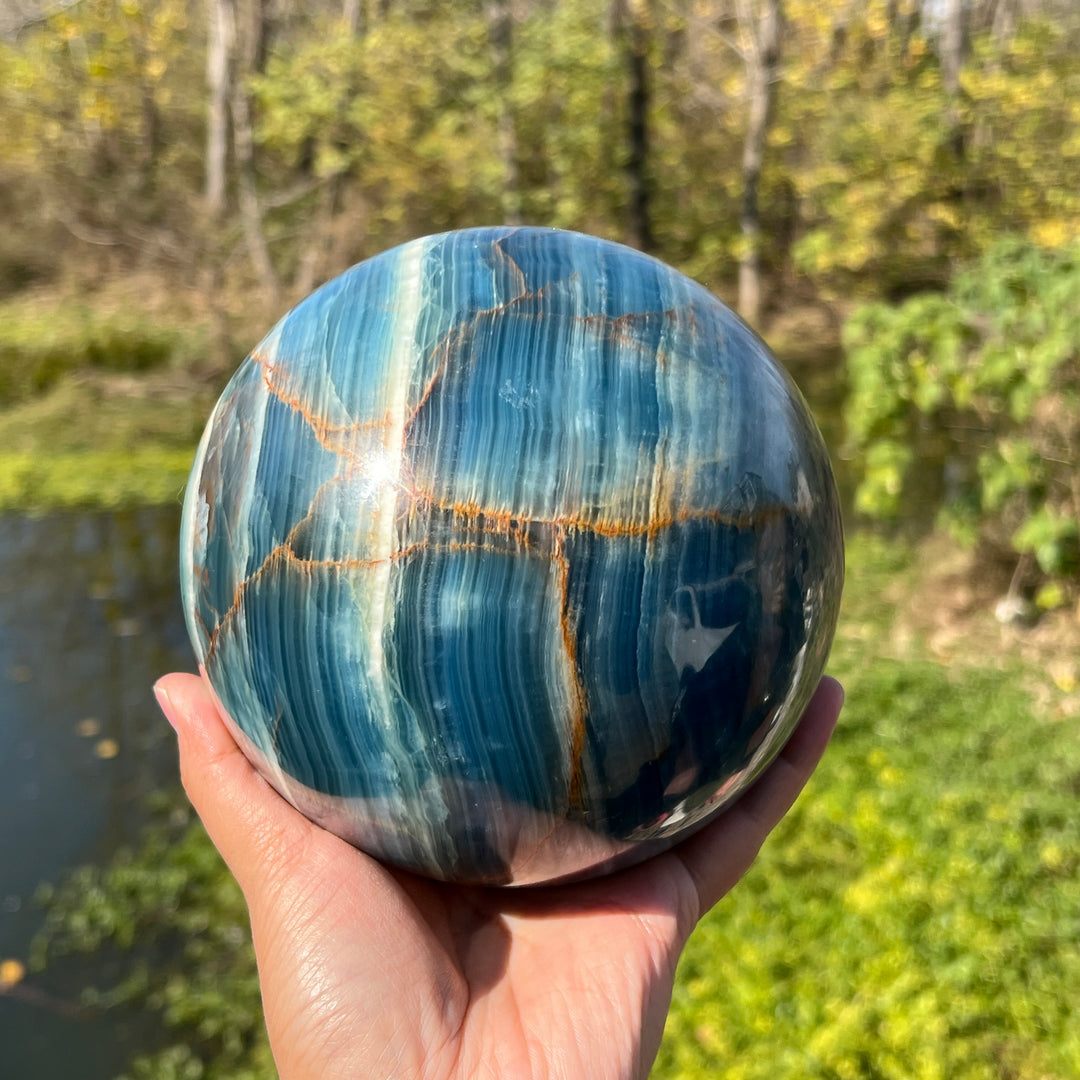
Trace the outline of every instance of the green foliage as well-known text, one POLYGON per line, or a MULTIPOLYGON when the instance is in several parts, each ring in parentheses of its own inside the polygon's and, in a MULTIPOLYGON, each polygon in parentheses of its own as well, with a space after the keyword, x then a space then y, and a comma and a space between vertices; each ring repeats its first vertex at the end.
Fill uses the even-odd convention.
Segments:
MULTIPOLYGON (((761 182, 765 265, 776 279, 830 296, 912 297, 899 307, 863 306, 846 326, 851 451, 861 472, 859 508, 877 518, 907 513, 914 474, 936 462, 947 518, 958 531, 1007 541, 1054 576, 1077 570, 1079 248, 1068 246, 1080 217, 1080 70, 1077 21, 1063 7, 1017 11, 1015 32, 999 35, 975 0, 959 95, 946 93, 935 27, 921 25, 916 0, 787 0, 784 64, 761 182), (965 274, 951 276, 957 261, 982 255, 965 274)), ((902 664, 874 652, 888 628, 881 593, 911 569, 902 548, 856 539, 849 552, 849 594, 833 664, 849 685, 844 722, 821 773, 744 884, 695 933, 682 966, 656 1076, 682 1080, 709 1076, 872 1080, 925 1077, 1063 1080, 1080 1074, 1080 1044, 1064 1008, 1080 997, 1076 740, 1032 708, 1018 672, 902 664)), ((506 91, 498 84, 486 17, 473 1, 368 3, 360 34, 344 33, 334 4, 280 5, 265 64, 250 79, 258 220, 286 285, 326 238, 325 274, 413 234, 496 220, 515 202, 525 220, 625 238, 629 202, 626 57, 605 5, 573 0, 517 7, 506 91)), ((0 246, 0 290, 14 292, 35 279, 149 258, 184 288, 205 280, 258 323, 244 254, 234 153, 226 218, 209 238, 202 223, 207 104, 204 17, 188 0, 83 0, 0 46, 0 207, 11 228, 0 246)), ((0 311, 0 509, 176 500, 212 395, 165 379, 202 351, 190 332, 86 305, 36 309, 19 295, 0 311)), ((157 827, 138 852, 81 873, 47 896, 50 915, 37 962, 73 951, 131 950, 125 981, 87 993, 92 1005, 141 1004, 175 1029, 176 1045, 132 1065, 131 1080, 269 1080, 272 1076, 242 898, 200 827, 183 823, 157 827)), ((723 4, 637 5, 646 31, 651 93, 648 172, 656 252, 717 289, 731 282, 737 261, 746 85, 737 22, 723 4)), ((1059 576, 1042 584, 1040 604, 1060 605, 1071 589, 1059 576)))
POLYGON ((684 958, 657 1075, 676 1080, 720 1075, 734 1079, 825 1078, 991 1080, 1003 1076, 1064 1080, 1080 1071, 1080 1044, 1069 1005, 1080 992, 1080 885, 1077 878, 1080 831, 1073 811, 1080 756, 1067 731, 1034 715, 1014 672, 981 671, 950 674, 936 665, 879 660, 848 675, 848 700, 843 723, 819 778, 770 842, 750 877, 702 924, 684 958))
POLYGON ((909 291, 912 284, 944 279, 948 258, 962 238, 956 192, 960 164, 946 152, 951 130, 939 62, 927 33, 912 28, 910 5, 891 19, 882 0, 872 0, 852 12, 840 50, 833 45, 835 26, 831 21, 819 21, 799 6, 801 43, 792 71, 793 92, 786 99, 789 107, 779 122, 784 138, 791 144, 792 180, 800 200, 805 225, 792 250, 796 265, 827 293, 838 296, 909 291), (821 58, 833 51, 834 63, 824 66, 821 58))
POLYGON ((1080 82, 1075 25, 1042 13, 1020 21, 1014 34, 1003 35, 988 18, 980 21, 972 4, 969 47, 956 96, 947 91, 938 52, 940 27, 924 18, 925 5, 870 0, 841 16, 810 0, 794 0, 788 9, 794 46, 784 107, 775 134, 799 197, 802 227, 793 247, 794 262, 826 295, 901 296, 945 282, 954 261, 986 251, 1004 230, 1053 248, 1074 238, 1080 211, 1080 193, 1073 179, 1080 160, 1080 82), (842 21, 842 45, 836 38, 842 21))
POLYGON ((1005 536, 1017 552, 1031 553, 1046 576, 1077 573, 1077 530, 1080 513, 1080 246, 1047 252, 1028 243, 1010 239, 997 242, 978 262, 957 276, 946 294, 916 295, 897 307, 869 304, 854 311, 844 331, 851 394, 847 412, 850 443, 862 472, 857 508, 875 518, 900 517, 911 492, 905 483, 916 457, 936 457, 949 474, 949 484, 941 486, 945 519, 963 535, 1005 536))
POLYGON ((559 4, 549 16, 538 7, 516 32, 511 104, 517 136, 523 218, 528 221, 622 238, 627 200, 624 172, 627 150, 622 62, 602 5, 579 1, 559 4))
POLYGON ((203 352, 203 331, 129 307, 105 311, 83 304, 12 299, 0 306, 0 510, 38 511, 72 507, 100 507, 175 502, 182 492, 202 427, 212 404, 213 390, 183 374, 203 352))
POLYGON ((113 384, 113 378, 66 377, 48 392, 0 412, 0 509, 33 512, 69 507, 100 507, 176 503, 181 497, 202 427, 212 405, 212 390, 193 392, 189 387, 159 380, 155 373, 113 384))
MULTIPOLYGON (((406 11, 393 12, 358 38, 327 26, 271 57, 265 74, 251 80, 260 113, 258 137, 268 153, 268 164, 288 175, 301 161, 321 186, 336 176, 362 178, 363 187, 376 197, 364 201, 362 232, 358 230, 352 257, 370 253, 406 237, 418 225, 421 232, 439 231, 473 218, 483 221, 497 218, 500 166, 495 155, 490 72, 484 22, 477 12, 446 4, 419 21, 406 11)), ((282 223, 311 212, 302 201, 279 217, 282 223)))
POLYGON ((94 1009, 139 1004, 159 1013, 167 1027, 176 1028, 181 1040, 159 1053, 134 1061, 128 1080, 268 1080, 276 1075, 261 1019, 261 999, 243 896, 198 823, 186 824, 187 813, 175 811, 150 830, 137 854, 124 852, 106 869, 87 867, 75 873, 59 888, 42 890, 41 898, 49 910, 46 923, 31 962, 37 969, 70 953, 85 953, 107 948, 131 951, 133 960, 123 982, 107 989, 91 988, 84 993, 84 1004, 94 1009))
POLYGON ((274 215, 273 229, 287 229, 292 222, 306 222, 335 179, 343 181, 342 218, 356 222, 356 235, 347 246, 350 258, 358 258, 415 234, 502 220, 507 171, 497 131, 502 112, 510 112, 518 202, 527 221, 609 233, 622 199, 621 180, 614 158, 623 144, 610 106, 618 106, 618 70, 601 9, 586 3, 564 2, 552 11, 538 8, 514 27, 513 78, 505 94, 496 81, 487 19, 474 4, 433 5, 423 14, 396 6, 356 36, 329 19, 270 56, 265 73, 250 80, 259 113, 258 136, 268 174, 284 182, 298 172, 309 175, 311 192, 274 215))
POLYGON ((57 5, 54 14, 10 44, 0 42, 0 166, 10 169, 10 180, 34 194, 32 228, 43 219, 61 223, 82 244, 80 254, 141 246, 172 246, 170 234, 191 232, 190 194, 200 181, 202 107, 191 88, 202 84, 201 37, 189 22, 191 6, 183 0, 86 0, 74 5, 57 5))
POLYGON ((1046 18, 1021 21, 1016 33, 1003 43, 984 33, 975 37, 970 61, 961 74, 961 122, 970 134, 962 181, 966 199, 975 203, 963 221, 970 245, 977 251, 990 246, 1002 230, 1020 232, 1036 243, 1054 249, 1075 240, 1080 213, 1080 189, 1074 179, 1080 164, 1080 66, 1077 62, 1076 26, 1063 19, 1046 18))
POLYGON ((51 454, 44 460, 33 454, 0 452, 0 510, 33 513, 72 508, 107 508, 161 504, 180 501, 190 471, 193 451, 153 447, 138 447, 132 452, 115 450, 70 454, 51 454))
POLYGON ((130 309, 111 313, 98 312, 85 303, 35 304, 13 299, 0 306, 0 409, 51 388, 64 374, 84 370, 136 373, 173 363, 178 366, 191 360, 200 347, 198 336, 130 309))

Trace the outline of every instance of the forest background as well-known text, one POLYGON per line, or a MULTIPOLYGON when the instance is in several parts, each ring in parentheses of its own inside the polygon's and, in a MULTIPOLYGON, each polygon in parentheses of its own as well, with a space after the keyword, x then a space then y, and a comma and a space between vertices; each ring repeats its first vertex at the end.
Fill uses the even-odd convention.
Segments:
MULTIPOLYGON (((849 708, 828 775, 803 803, 744 888, 698 933, 682 968, 658 1076, 1065 1077, 1080 1075, 1080 1043, 1066 1003, 1080 999, 1077 695, 1080 454, 1080 7, 1068 0, 7 0, 0 22, 0 507, 18 511, 176 501, 208 408, 237 362, 290 305, 345 266, 414 236, 481 223, 525 223, 577 229, 635 245, 680 268, 738 307, 798 376, 833 447, 849 512, 849 587, 832 669, 849 679, 849 708)), ((137 1077, 270 1076, 248 944, 235 943, 243 905, 198 828, 172 818, 142 849, 49 892, 49 924, 38 957, 160 938, 186 942, 175 970, 136 963, 119 986, 87 992, 94 1007, 139 1003, 161 1013, 176 1040, 133 1066, 137 1077)))

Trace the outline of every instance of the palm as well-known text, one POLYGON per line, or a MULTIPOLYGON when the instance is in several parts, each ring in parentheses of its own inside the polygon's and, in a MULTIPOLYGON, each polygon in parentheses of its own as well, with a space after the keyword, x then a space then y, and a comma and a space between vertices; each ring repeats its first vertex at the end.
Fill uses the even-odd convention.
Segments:
POLYGON ((181 763, 188 793, 248 897, 270 1039, 282 1078, 346 1078, 587 1077, 591 1080, 645 1076, 659 1043, 679 952, 697 919, 745 873, 766 833, 785 812, 821 754, 841 704, 837 689, 819 692, 800 730, 765 778, 721 820, 670 853, 608 878, 576 885, 520 890, 445 886, 386 868, 305 820, 261 782, 232 742, 198 679, 173 675, 161 683, 168 696, 162 703, 181 734, 181 763))
POLYGON ((309 827, 302 872, 284 862, 265 903, 252 897, 251 914, 264 982, 266 1016, 282 1075, 335 1077, 394 1076, 445 1078, 484 1075, 526 1077, 550 1075, 549 1058, 556 1054, 565 1076, 642 1076, 658 1045, 679 946, 698 912, 691 878, 660 860, 598 884, 520 891, 449 887, 385 869, 328 834, 309 827), (619 1049, 598 1069, 583 1060, 598 1044, 619 1049))

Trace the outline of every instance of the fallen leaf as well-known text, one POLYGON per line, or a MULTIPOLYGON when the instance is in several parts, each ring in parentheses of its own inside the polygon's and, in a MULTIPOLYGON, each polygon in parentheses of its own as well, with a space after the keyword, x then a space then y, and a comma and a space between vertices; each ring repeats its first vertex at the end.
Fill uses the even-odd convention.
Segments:
POLYGON ((115 758, 119 752, 119 744, 115 739, 109 738, 103 738, 94 746, 94 752, 98 758, 105 760, 115 758))
POLYGON ((25 965, 17 959, 10 958, 0 961, 0 991, 10 989, 20 982, 25 977, 26 971, 25 965))

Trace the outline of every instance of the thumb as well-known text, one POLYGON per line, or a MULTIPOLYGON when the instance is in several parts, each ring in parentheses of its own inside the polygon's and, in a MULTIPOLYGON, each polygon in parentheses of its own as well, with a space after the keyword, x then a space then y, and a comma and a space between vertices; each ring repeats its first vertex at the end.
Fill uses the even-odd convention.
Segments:
POLYGON ((170 674, 159 680, 153 688, 160 707, 178 735, 181 778, 186 792, 212 840, 249 899, 273 883, 320 831, 272 789, 243 755, 221 717, 211 691, 203 679, 191 674, 170 674))

